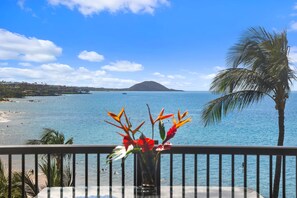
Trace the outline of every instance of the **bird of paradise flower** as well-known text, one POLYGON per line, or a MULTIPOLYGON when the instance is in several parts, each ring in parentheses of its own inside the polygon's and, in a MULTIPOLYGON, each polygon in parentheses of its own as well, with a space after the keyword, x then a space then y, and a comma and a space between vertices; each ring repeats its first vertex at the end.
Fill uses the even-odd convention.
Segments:
POLYGON ((140 131, 140 128, 144 125, 144 121, 140 123, 137 127, 133 128, 132 124, 128 118, 124 108, 117 114, 110 112, 107 114, 116 122, 104 121, 122 130, 125 133, 119 133, 123 138, 123 146, 118 146, 114 148, 112 153, 107 156, 107 163, 113 160, 117 160, 123 158, 128 158, 129 154, 136 153, 143 153, 151 151, 155 148, 155 151, 158 152, 156 156, 154 161, 156 161, 161 151, 168 150, 170 149, 172 144, 169 142, 175 135, 178 129, 185 124, 191 121, 191 118, 187 118, 188 112, 181 113, 178 109, 177 115, 177 119, 174 118, 174 114, 168 114, 164 115, 164 107, 160 112, 156 119, 153 119, 150 109, 149 105, 147 105, 148 111, 149 116, 152 128, 152 138, 146 137, 143 132, 140 131), (162 143, 155 147, 154 134, 154 130, 156 122, 159 122, 159 132, 162 143), (163 121, 172 117, 172 125, 170 129, 166 132, 165 127, 163 121), (136 138, 136 133, 140 133, 140 137, 136 138))

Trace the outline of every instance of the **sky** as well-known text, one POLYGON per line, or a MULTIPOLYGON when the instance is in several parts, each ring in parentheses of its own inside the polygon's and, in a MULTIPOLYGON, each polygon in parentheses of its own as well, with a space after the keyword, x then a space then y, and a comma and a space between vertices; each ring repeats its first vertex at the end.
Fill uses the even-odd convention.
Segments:
POLYGON ((290 58, 292 65, 297 64, 297 0, 167 0, 33 0, 1 0, 0 13, 0 80, 9 81, 21 81, 63 85, 114 88, 126 88, 143 81, 151 80, 161 83, 169 88, 193 91, 203 91, 208 90, 212 79, 219 70, 226 68, 226 55, 230 47, 236 43, 243 32, 249 28, 261 26, 272 32, 287 31, 290 48, 290 58))

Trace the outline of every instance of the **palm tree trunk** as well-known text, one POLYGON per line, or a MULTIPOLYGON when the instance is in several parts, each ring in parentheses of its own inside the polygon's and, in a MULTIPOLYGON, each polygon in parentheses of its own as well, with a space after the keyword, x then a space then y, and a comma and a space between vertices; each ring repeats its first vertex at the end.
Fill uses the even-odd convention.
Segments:
MULTIPOLYGON (((276 159, 275 174, 274 179, 273 194, 273 198, 278 198, 279 192, 279 186, 281 173, 282 161, 282 156, 277 156, 276 159)), ((284 140, 284 134, 285 130, 284 125, 284 108, 280 108, 278 109, 279 119, 278 117, 279 133, 278 142, 277 146, 283 146, 284 140)))

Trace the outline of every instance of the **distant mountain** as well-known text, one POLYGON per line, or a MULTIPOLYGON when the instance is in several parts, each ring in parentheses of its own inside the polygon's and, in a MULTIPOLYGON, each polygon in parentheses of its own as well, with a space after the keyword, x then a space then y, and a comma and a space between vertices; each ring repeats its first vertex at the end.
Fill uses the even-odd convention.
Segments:
POLYGON ((127 89, 127 91, 180 91, 178 90, 170 89, 156 82, 152 81, 145 81, 134 85, 127 89))

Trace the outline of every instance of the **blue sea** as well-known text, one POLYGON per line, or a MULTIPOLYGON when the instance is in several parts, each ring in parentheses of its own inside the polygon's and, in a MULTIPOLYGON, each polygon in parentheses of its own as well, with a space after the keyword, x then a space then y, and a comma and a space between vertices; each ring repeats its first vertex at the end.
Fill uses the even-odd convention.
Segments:
MULTIPOLYGON (((8 112, 9 122, 0 122, 0 144, 24 144, 26 140, 39 138, 43 128, 52 128, 64 133, 66 138, 73 137, 75 144, 120 144, 122 139, 116 132, 120 132, 118 129, 104 122, 104 120, 112 121, 107 115, 108 110, 117 114, 123 106, 132 123, 136 126, 143 121, 147 121, 142 130, 148 137, 152 134, 146 104, 150 105, 152 114, 156 117, 162 108, 166 109, 164 114, 188 111, 193 121, 180 128, 171 142, 175 145, 276 145, 278 134, 278 115, 272 100, 268 98, 247 108, 240 112, 235 111, 227 116, 219 124, 204 127, 201 117, 201 112, 205 103, 219 96, 206 92, 128 92, 124 95, 120 92, 92 92, 92 94, 80 95, 65 95, 54 97, 28 97, 21 99, 15 99, 11 102, 0 103, 0 111, 8 112)), ((285 146, 297 146, 297 93, 292 92, 287 102, 285 114, 285 146)), ((268 158, 261 157, 261 191, 265 196, 268 192, 268 158)), ((230 156, 223 156, 223 185, 230 185, 231 179, 230 156)), ((295 182, 295 158, 287 158, 287 183, 289 190, 291 183, 295 182)), ((255 171, 251 167, 255 167, 255 156, 248 156, 248 163, 248 185, 255 189, 255 171)), ((236 185, 243 185, 242 156, 236 156, 236 185)), ((217 169, 218 156, 211 156, 211 184, 217 185, 218 178, 217 169)), ((198 170, 201 176, 198 181, 199 185, 205 185, 205 156, 201 155, 199 159, 198 170)), ((176 156, 174 165, 175 183, 180 184, 181 164, 181 156, 176 156)), ((192 185, 193 177, 191 173, 194 169, 192 156, 187 156, 187 184, 192 185)), ((162 182, 166 185, 168 175, 167 162, 163 162, 162 182)), ((165 124, 168 130, 171 124, 169 120, 165 124)), ((292 189, 291 196, 296 196, 292 189)), ((164 161, 168 160, 164 155, 164 161)))

